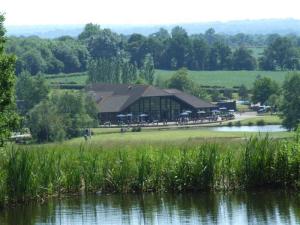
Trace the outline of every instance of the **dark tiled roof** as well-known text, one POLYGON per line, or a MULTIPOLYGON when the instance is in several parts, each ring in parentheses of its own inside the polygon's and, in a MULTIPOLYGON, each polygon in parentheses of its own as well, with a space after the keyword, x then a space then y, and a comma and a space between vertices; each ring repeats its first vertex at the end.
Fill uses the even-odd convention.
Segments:
POLYGON ((185 93, 175 89, 167 89, 163 90, 152 86, 144 85, 139 85, 117 84, 95 84, 87 87, 87 91, 92 94, 96 100, 101 112, 120 112, 124 110, 129 106, 142 97, 147 97, 170 96, 174 96, 187 104, 188 104, 195 108, 211 108, 215 106, 200 99, 194 96, 185 93))
POLYGON ((163 90, 152 86, 148 86, 148 87, 143 94, 143 97, 151 97, 166 96, 170 96, 172 95, 163 90))
POLYGON ((195 108, 213 108, 216 106, 212 104, 204 101, 194 96, 183 92, 176 89, 165 89, 164 91, 170 94, 171 94, 184 102, 188 103, 190 105, 195 108))
POLYGON ((128 100, 129 96, 127 95, 114 95, 103 99, 101 102, 100 111, 103 112, 120 112, 122 109, 122 107, 127 100, 128 100))

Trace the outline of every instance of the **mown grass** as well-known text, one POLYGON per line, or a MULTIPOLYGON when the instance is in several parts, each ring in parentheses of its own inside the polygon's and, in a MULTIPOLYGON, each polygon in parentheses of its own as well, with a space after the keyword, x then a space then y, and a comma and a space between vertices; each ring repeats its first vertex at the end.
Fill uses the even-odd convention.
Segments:
MULTIPOLYGON (((111 145, 121 143, 151 143, 181 143, 189 141, 197 142, 210 141, 220 141, 224 142, 235 140, 240 141, 244 139, 250 138, 252 136, 257 134, 257 132, 223 132, 215 131, 206 127, 200 128, 191 128, 193 127, 186 128, 182 127, 181 129, 170 129, 166 130, 150 129, 142 128, 142 132, 130 132, 130 131, 123 133, 120 132, 120 128, 102 128, 94 129, 96 134, 88 141, 91 143, 97 145, 111 145), (106 129, 110 129, 106 132, 106 129)), ((273 132, 268 134, 271 138, 289 138, 294 134, 291 132, 273 132)), ((78 137, 65 142, 65 144, 74 145, 79 145, 85 142, 83 137, 78 137)), ((262 136, 267 135, 267 133, 261 133, 262 136)))
POLYGON ((88 192, 117 192, 121 193, 146 192, 174 192, 197 191, 248 189, 261 187, 286 188, 299 188, 300 176, 300 140, 299 135, 292 139, 286 140, 274 140, 267 136, 251 138, 243 144, 237 143, 229 144, 209 142, 198 143, 188 142, 177 144, 162 143, 158 144, 129 144, 115 145, 111 147, 102 145, 95 145, 88 143, 84 145, 55 145, 23 146, 19 147, 11 146, 1 150, 0 165, 0 201, 2 205, 14 202, 22 202, 32 199, 42 199, 55 195, 88 192))

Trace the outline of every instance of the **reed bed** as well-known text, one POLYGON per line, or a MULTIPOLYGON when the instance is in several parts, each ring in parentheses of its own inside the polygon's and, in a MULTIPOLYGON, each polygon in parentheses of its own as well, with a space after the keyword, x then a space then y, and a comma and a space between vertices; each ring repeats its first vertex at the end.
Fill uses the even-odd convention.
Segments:
POLYGON ((241 144, 225 145, 219 142, 195 143, 183 143, 179 145, 163 144, 127 145, 107 147, 86 144, 81 146, 59 145, 31 146, 11 146, 0 150, 0 205, 4 206, 8 204, 27 201, 33 199, 44 199, 50 196, 55 196, 63 194, 78 194, 84 192, 111 193, 115 192, 122 193, 151 192, 176 192, 220 190, 224 191, 259 188, 286 188, 297 189, 300 185, 300 146, 299 135, 292 139, 286 140, 273 140, 267 136, 261 137, 253 137, 241 144))

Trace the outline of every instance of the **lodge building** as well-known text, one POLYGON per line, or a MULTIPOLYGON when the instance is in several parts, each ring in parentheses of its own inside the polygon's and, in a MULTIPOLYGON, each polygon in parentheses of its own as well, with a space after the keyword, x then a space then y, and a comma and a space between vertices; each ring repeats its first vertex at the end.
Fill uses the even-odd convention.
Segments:
POLYGON ((114 123, 118 122, 118 115, 131 115, 133 121, 139 121, 141 115, 145 115, 149 121, 177 121, 181 112, 190 111, 190 117, 195 118, 199 116, 198 111, 209 112, 217 108, 215 105, 204 101, 194 96, 175 89, 161 89, 148 85, 109 84, 94 84, 87 86, 86 90, 89 94, 94 97, 99 108, 99 118, 102 123, 109 122, 114 123))

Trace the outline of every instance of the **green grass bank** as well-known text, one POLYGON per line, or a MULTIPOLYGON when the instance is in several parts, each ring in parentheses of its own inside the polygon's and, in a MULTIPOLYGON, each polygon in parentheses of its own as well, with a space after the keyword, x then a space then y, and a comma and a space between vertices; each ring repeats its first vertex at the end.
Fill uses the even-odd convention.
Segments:
POLYGON ((210 142, 194 143, 189 141, 179 144, 166 143, 138 144, 124 144, 109 146, 92 144, 78 145, 71 145, 65 144, 58 145, 11 146, 1 150, 0 154, 0 201, 2 206, 17 202, 24 202, 31 199, 44 199, 50 196, 87 192, 91 193, 96 192, 106 193, 167 192, 201 191, 220 190, 235 190, 259 188, 290 188, 295 189, 299 188, 300 176, 300 140, 299 135, 291 139, 275 140, 267 136, 261 137, 253 137, 243 143, 230 143, 224 144, 217 142, 210 142))

